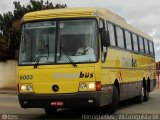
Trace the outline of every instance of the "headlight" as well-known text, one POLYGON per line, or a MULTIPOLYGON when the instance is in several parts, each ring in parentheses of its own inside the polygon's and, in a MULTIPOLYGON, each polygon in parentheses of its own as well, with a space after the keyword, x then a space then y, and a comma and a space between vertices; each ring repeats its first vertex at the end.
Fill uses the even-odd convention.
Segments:
POLYGON ((19 89, 20 91, 18 92, 23 92, 24 93, 29 92, 33 92, 33 88, 32 84, 19 84, 19 89))
POLYGON ((33 89, 31 85, 28 85, 27 87, 27 91, 32 91, 33 89))
POLYGON ((89 89, 94 90, 95 88, 95 84, 94 83, 90 83, 89 85, 89 89))
POLYGON ((21 91, 25 91, 26 90, 26 86, 21 86, 21 91))
POLYGON ((81 87, 80 85, 81 89, 86 90, 87 89, 87 85, 85 83, 81 83, 81 87))

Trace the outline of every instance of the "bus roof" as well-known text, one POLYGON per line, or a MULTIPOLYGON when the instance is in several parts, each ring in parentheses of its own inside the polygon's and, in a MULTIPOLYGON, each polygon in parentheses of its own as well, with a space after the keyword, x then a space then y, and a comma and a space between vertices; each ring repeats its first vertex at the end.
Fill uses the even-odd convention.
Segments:
POLYGON ((82 17, 91 17, 95 16, 98 17, 102 17, 106 19, 106 20, 111 22, 123 28, 133 32, 134 33, 143 37, 149 40, 152 40, 152 36, 151 38, 148 34, 146 34, 138 29, 127 23, 125 19, 118 15, 107 9, 101 8, 64 8, 62 9, 54 9, 44 10, 32 12, 25 14, 23 20, 26 21, 31 21, 40 20, 56 18, 65 18, 82 17))

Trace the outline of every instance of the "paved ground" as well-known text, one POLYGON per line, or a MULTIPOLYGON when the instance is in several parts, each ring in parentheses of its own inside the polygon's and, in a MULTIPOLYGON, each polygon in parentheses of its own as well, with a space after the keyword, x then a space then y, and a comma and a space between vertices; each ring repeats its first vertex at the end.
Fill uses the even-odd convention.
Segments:
MULTIPOLYGON (((54 120, 61 119, 89 119, 91 118, 97 120, 97 116, 100 119, 108 119, 107 117, 111 118, 109 119, 114 119, 116 115, 119 116, 124 117, 121 115, 136 114, 147 114, 151 115, 156 119, 160 119, 160 115, 159 116, 155 116, 159 114, 160 114, 160 93, 160 89, 156 89, 150 94, 150 98, 148 102, 145 102, 141 104, 137 104, 135 103, 131 100, 124 101, 120 103, 118 110, 115 112, 114 116, 112 115, 108 116, 102 109, 79 109, 59 110, 59 111, 55 116, 51 117, 52 118, 46 116, 43 110, 44 109, 22 109, 19 105, 18 101, 17 96, 16 94, 0 94, 0 115, 3 115, 4 118, 6 116, 3 114, 7 114, 9 115, 8 117, 16 119, 16 118, 29 120, 30 119, 56 119, 54 120)), ((131 118, 126 118, 129 119, 131 118)), ((0 117, 1 120, 1 116, 0 117)))

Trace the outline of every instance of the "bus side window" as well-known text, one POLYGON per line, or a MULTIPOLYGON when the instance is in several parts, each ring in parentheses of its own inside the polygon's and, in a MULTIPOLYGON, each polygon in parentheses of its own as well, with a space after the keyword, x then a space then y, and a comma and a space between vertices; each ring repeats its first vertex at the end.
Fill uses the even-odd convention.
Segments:
POLYGON ((118 47, 123 48, 124 48, 124 42, 123 29, 119 27, 116 26, 116 31, 117 39, 118 47))
POLYGON ((143 38, 139 36, 139 40, 140 52, 143 53, 144 53, 144 47, 143 38))
POLYGON ((108 26, 108 30, 110 35, 110 42, 112 46, 116 46, 115 37, 114 27, 113 24, 109 23, 106 25, 108 26))
POLYGON ((155 55, 154 46, 154 44, 152 40, 152 45, 153 51, 153 55, 155 55))
POLYGON ((148 41, 149 40, 144 39, 145 49, 145 53, 148 54, 149 54, 148 41))
POLYGON ((132 33, 133 45, 134 51, 138 52, 138 42, 137 35, 133 34, 132 33))
POLYGON ((131 39, 131 35, 129 31, 125 31, 125 35, 126 43, 126 47, 128 50, 132 50, 132 44, 131 39))
POLYGON ((149 43, 150 55, 153 55, 153 45, 151 41, 149 41, 149 43))

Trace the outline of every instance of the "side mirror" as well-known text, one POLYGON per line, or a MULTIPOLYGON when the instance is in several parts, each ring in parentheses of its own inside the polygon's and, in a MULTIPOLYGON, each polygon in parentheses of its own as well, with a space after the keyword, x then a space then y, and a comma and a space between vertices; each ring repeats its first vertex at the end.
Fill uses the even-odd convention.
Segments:
POLYGON ((109 31, 103 30, 102 33, 102 42, 103 46, 108 47, 110 46, 110 38, 109 31))

